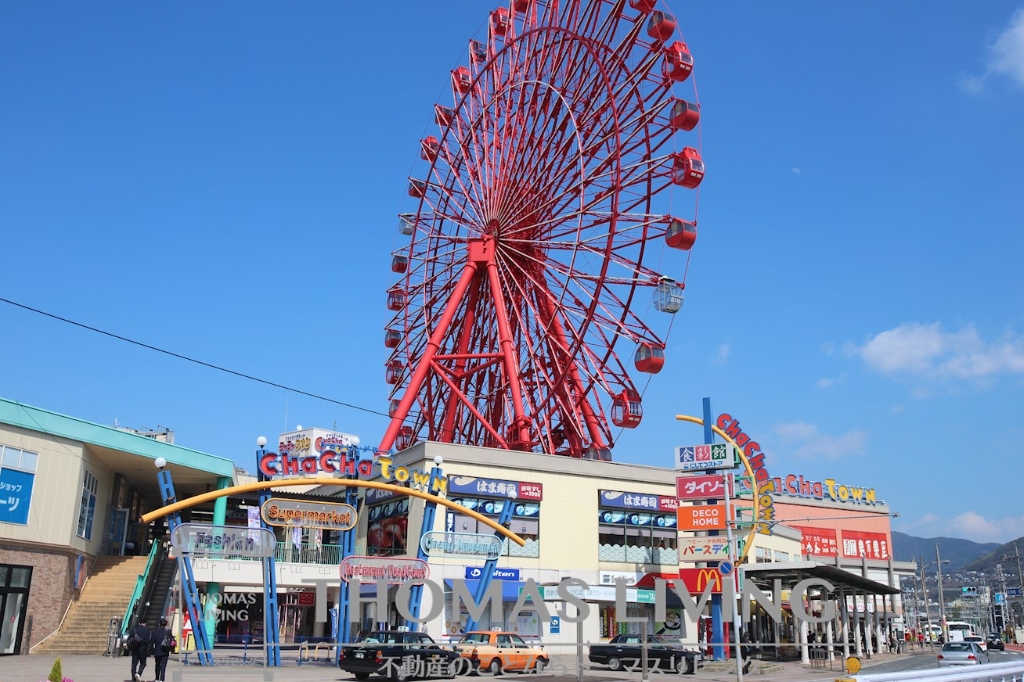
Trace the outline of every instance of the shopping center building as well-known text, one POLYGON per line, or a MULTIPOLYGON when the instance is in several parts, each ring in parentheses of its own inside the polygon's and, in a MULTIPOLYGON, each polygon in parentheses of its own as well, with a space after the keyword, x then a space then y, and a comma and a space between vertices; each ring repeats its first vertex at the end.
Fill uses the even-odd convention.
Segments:
MULTIPOLYGON (((381 561, 416 557, 423 534, 493 537, 495 532, 475 515, 497 521, 507 502, 512 505, 509 527, 525 544, 502 541, 495 576, 501 580, 501 605, 491 604, 477 625, 483 629, 502 628, 537 637, 553 645, 599 640, 643 627, 695 647, 711 639, 711 619, 692 620, 670 588, 664 618, 654 608, 656 579, 700 593, 695 571, 720 587, 725 579, 709 562, 728 557, 725 536, 679 531, 679 508, 696 504, 680 497, 676 479, 685 474, 673 466, 674 453, 665 453, 663 467, 425 442, 383 459, 363 451, 358 478, 408 486, 438 466, 444 474, 439 494, 475 514, 438 506, 432 525, 422 526, 428 502, 390 489, 363 489, 358 504, 355 554, 381 561), (578 628, 552 617, 565 608, 554 587, 569 577, 589 585, 574 593, 589 605, 591 616, 578 628), (515 607, 530 579, 539 586, 546 610, 533 603, 515 607), (617 604, 616 580, 626 582, 625 600, 617 604)), ((1 482, 7 499, 0 499, 0 607, 5 615, 0 653, 60 651, 62 635, 93 587, 122 564, 129 573, 122 599, 106 616, 130 619, 143 611, 137 602, 181 625, 180 595, 159 579, 147 556, 163 559, 173 581, 174 564, 164 542, 150 543, 151 529, 135 523, 142 514, 162 506, 154 464, 163 457, 179 499, 255 479, 236 470, 232 461, 112 427, 103 426, 0 399, 1 482)), ((898 577, 911 574, 915 566, 892 560, 888 507, 869 489, 787 475, 775 478, 770 521, 756 534, 739 514, 738 538, 753 538, 740 573, 769 594, 778 580, 783 617, 774 620, 757 604, 747 626, 760 643, 806 643, 806 634, 791 616, 796 606, 819 612, 827 601, 838 605, 848 629, 858 622, 884 627, 899 624, 898 577), (790 589, 807 576, 827 580, 835 590, 813 596, 802 606, 789 603, 790 589)), ((330 618, 318 621, 315 584, 327 582, 327 608, 339 606, 342 532, 309 527, 276 528, 275 561, 281 643, 338 639, 330 618)), ((264 634, 263 575, 259 559, 202 557, 191 562, 215 644, 260 640, 264 634)), ((439 586, 443 605, 431 603, 433 592, 425 589, 421 612, 437 614, 422 627, 439 641, 461 636, 470 614, 452 595, 458 580, 474 591, 487 556, 449 552, 443 543, 434 543, 427 557, 430 580, 439 586)), ((351 436, 320 428, 279 435, 276 450, 252 466, 288 479, 321 472, 324 459, 343 453, 358 461, 351 436)), ((260 524, 259 493, 251 492, 181 512, 184 521, 253 527, 260 524)), ((339 633, 342 639, 379 625, 401 627, 406 621, 391 599, 379 610, 372 584, 352 589, 351 623, 339 633)), ((312 489, 278 488, 272 495, 310 502, 337 502, 345 487, 333 485, 312 489)), ((842 617, 818 634, 839 636, 842 617)), ((95 648, 103 651, 103 622, 95 648)))
MULTIPOLYGON (((162 456, 174 475, 181 496, 189 496, 233 483, 236 468, 231 460, 173 445, 173 435, 165 431, 149 435, 101 425, 0 398, 0 655, 26 652, 55 633, 90 576, 104 571, 127 571, 125 603, 137 581, 130 568, 135 564, 144 570, 151 532, 137 522, 142 514, 161 505, 153 462, 162 456)), ((105 637, 107 623, 102 620, 85 626, 78 638, 105 637)))

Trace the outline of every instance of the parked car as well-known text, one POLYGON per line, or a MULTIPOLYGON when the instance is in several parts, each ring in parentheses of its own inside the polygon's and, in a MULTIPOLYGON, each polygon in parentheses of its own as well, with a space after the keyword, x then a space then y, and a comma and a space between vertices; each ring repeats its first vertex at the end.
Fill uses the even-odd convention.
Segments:
POLYGON ((465 634, 461 641, 454 645, 454 650, 476 671, 487 670, 496 675, 504 671, 529 671, 542 672, 549 662, 549 657, 542 647, 527 642, 516 633, 498 631, 472 631, 465 634))
POLYGON ((994 633, 989 635, 986 641, 987 648, 989 651, 994 650, 1005 651, 1005 644, 1000 635, 994 633))
POLYGON ((959 641, 961 642, 948 642, 943 645, 938 655, 938 664, 939 668, 964 665, 975 665, 989 662, 988 653, 984 651, 974 642, 959 641))
MULTIPOLYGON (((593 645, 589 647, 589 662, 606 665, 613 671, 618 671, 626 667, 640 666, 641 660, 641 636, 634 634, 621 634, 613 637, 607 644, 593 645)), ((695 672, 697 664, 697 653, 684 649, 657 636, 649 636, 647 640, 647 654, 649 667, 666 668, 673 671, 691 674, 695 672)))
POLYGON ((972 642, 978 644, 982 650, 987 652, 987 644, 985 639, 977 635, 968 635, 964 637, 963 641, 968 642, 972 642))
POLYGON ((454 678, 462 669, 459 653, 440 647, 428 634, 419 632, 382 630, 369 632, 356 643, 342 647, 339 654, 338 665, 341 670, 353 673, 358 680, 365 680, 372 674, 376 673, 389 678, 394 682, 404 682, 415 677, 439 677, 454 678))

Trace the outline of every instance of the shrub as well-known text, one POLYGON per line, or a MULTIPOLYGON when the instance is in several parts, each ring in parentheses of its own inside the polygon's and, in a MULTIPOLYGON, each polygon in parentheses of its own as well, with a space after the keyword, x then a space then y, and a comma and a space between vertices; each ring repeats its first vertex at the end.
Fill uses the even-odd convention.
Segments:
POLYGON ((60 657, 57 657, 52 667, 48 678, 49 682, 62 682, 63 680, 61 661, 60 657))

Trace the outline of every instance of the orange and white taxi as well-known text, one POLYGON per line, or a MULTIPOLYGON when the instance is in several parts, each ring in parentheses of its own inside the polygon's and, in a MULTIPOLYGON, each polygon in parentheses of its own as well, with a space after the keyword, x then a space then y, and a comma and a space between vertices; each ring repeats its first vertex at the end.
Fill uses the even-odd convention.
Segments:
POLYGON ((454 650, 462 657, 468 660, 475 670, 480 671, 486 670, 496 675, 504 671, 530 671, 542 672, 549 662, 549 658, 543 647, 527 643, 518 634, 500 631, 472 631, 465 634, 461 640, 454 645, 454 650))

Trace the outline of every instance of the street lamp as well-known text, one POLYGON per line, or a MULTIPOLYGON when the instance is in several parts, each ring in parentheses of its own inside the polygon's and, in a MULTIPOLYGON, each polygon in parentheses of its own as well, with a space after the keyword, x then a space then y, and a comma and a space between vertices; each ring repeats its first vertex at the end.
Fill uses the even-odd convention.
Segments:
POLYGON ((949 641, 948 625, 947 624, 944 599, 943 594, 941 566, 942 563, 949 563, 949 560, 941 560, 939 549, 939 543, 935 543, 936 553, 937 582, 941 624, 943 640, 945 642, 949 641))

